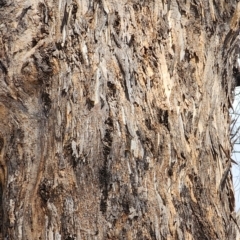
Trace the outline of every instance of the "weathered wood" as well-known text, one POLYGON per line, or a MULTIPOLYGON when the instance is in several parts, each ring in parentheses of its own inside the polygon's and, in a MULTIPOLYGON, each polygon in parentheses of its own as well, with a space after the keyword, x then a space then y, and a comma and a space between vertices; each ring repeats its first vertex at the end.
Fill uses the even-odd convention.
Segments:
POLYGON ((234 200, 231 176, 229 171, 231 146, 229 129, 230 121, 228 110, 231 105, 235 73, 233 69, 237 52, 240 4, 235 1, 190 1, 176 0, 168 1, 90 0, 0 1, 0 204, 1 236, 6 239, 166 239, 235 239, 234 200))

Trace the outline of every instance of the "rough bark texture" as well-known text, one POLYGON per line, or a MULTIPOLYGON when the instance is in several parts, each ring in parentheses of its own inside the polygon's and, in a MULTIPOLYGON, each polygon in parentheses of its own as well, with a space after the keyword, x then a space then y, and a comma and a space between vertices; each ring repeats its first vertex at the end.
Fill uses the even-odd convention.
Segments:
POLYGON ((236 240, 240 240, 240 210, 238 210, 238 212, 236 214, 237 225, 236 226, 236 240))
POLYGON ((183 0, 131 0, 67 0, 26 1, 0 0, 0 182, 0 205, 1 235, 7 239, 64 239, 68 240, 79 239, 202 239, 234 239, 234 198, 229 170, 231 145, 229 138, 230 120, 228 110, 231 105, 233 82, 232 68, 238 31, 240 5, 232 0, 201 0, 197 1, 183 0))

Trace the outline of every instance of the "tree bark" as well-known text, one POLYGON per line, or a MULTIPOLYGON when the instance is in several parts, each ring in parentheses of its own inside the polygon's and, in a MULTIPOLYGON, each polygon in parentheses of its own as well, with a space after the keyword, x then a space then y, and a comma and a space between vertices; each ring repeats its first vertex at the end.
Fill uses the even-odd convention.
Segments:
POLYGON ((240 4, 233 0, 227 1, 153 0, 129 1, 106 0, 12 1, 0 0, 0 183, 0 218, 2 239, 67 239, 168 239, 234 239, 234 198, 230 168, 231 164, 230 119, 228 110, 231 105, 234 80, 232 69, 237 49, 240 4))

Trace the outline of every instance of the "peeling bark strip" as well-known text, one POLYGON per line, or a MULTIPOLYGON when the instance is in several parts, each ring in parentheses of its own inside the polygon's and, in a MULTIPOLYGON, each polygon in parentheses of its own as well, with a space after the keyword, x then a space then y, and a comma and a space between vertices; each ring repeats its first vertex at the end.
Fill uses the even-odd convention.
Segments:
POLYGON ((229 129, 230 119, 228 112, 232 99, 232 92, 237 74, 233 67, 238 48, 238 30, 240 14, 240 4, 235 1, 185 1, 181 0, 163 1, 71 0, 47 1, 33 0, 30 5, 25 1, 0 1, 0 220, 0 239, 47 239, 155 239, 159 240, 218 239, 235 239, 234 199, 231 175, 229 171, 231 146, 229 129))

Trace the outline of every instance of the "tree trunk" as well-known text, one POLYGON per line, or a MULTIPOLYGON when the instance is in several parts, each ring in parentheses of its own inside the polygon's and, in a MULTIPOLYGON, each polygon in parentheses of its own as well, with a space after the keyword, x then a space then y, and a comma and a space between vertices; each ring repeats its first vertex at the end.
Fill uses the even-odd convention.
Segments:
POLYGON ((236 1, 144 0, 106 0, 12 1, 0 0, 0 151, 0 206, 1 234, 3 239, 52 239, 56 240, 91 239, 155 239, 159 240, 216 239, 234 239, 234 198, 230 168, 231 164, 230 121, 228 110, 231 105, 234 84, 232 70, 236 51, 240 6, 236 1))

